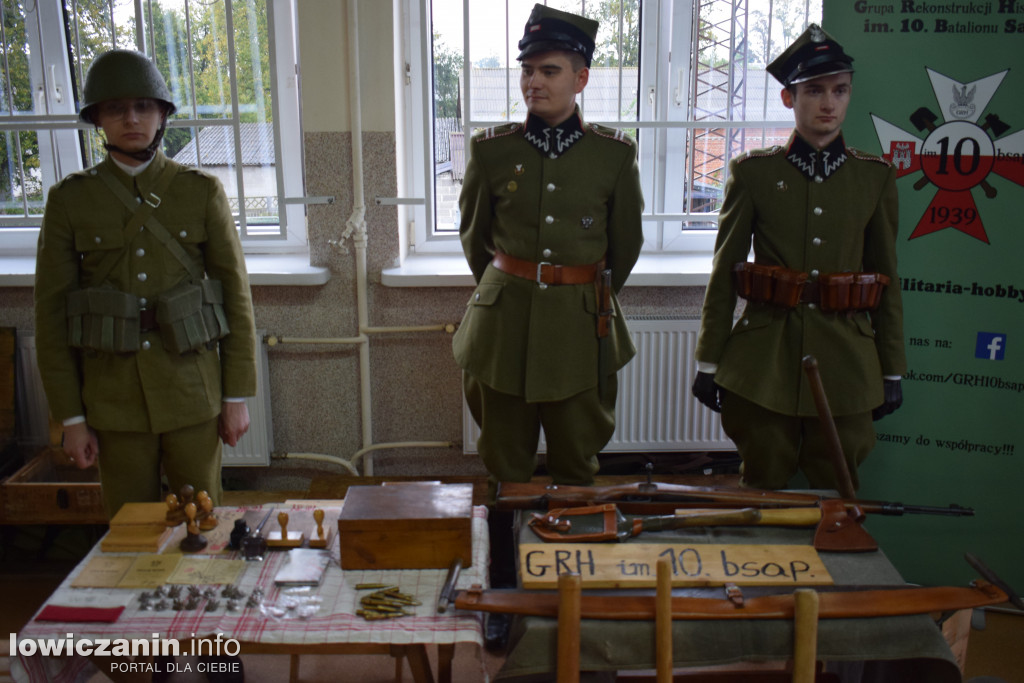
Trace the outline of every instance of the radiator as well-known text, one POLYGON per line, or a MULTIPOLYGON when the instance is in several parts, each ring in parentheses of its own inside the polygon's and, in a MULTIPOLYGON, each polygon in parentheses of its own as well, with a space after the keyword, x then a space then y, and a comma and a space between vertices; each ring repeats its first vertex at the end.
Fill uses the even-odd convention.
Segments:
MULTIPOLYGON (((19 442, 29 446, 45 446, 49 441, 49 410, 37 365, 34 334, 19 334, 17 349, 16 402, 19 425, 19 442)), ((249 430, 235 447, 223 446, 223 466, 268 466, 273 448, 273 438, 270 403, 268 359, 267 346, 261 343, 257 354, 258 376, 258 395, 246 398, 251 422, 249 430)), ((264 333, 257 331, 257 338, 262 338, 264 333)))
MULTIPOLYGON (((699 318, 629 318, 628 325, 638 354, 618 373, 619 388, 616 409, 616 430, 603 452, 712 451, 735 450, 735 445, 723 433, 718 415, 698 402, 690 393, 695 371, 693 356, 699 324, 699 318)), ((475 453, 479 429, 463 401, 463 441, 465 453, 475 453)), ((539 451, 546 450, 542 432, 539 451)))

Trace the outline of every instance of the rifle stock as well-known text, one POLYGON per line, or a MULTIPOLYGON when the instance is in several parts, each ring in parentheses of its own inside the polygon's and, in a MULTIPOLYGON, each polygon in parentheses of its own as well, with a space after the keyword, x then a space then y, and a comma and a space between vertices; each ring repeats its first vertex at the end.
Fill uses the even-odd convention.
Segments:
MULTIPOLYGON (((835 499, 811 493, 805 493, 719 487, 706 487, 659 483, 636 483, 593 487, 530 483, 500 482, 495 506, 499 509, 534 509, 615 503, 625 510, 625 504, 654 505, 677 508, 696 507, 756 507, 760 508, 795 507, 819 507, 822 501, 835 499)), ((911 505, 895 502, 853 500, 845 499, 843 504, 850 510, 858 509, 862 513, 900 516, 906 514, 929 514, 951 516, 974 516, 974 509, 954 504, 944 507, 911 505)))

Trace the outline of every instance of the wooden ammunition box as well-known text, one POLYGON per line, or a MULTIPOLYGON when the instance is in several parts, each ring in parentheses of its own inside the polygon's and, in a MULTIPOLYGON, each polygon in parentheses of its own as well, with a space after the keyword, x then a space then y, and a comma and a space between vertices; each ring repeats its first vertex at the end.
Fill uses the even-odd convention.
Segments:
POLYGON ((338 523, 341 567, 350 570, 377 569, 418 569, 447 568, 455 558, 461 558, 464 567, 470 566, 472 559, 472 484, 401 483, 378 486, 352 486, 348 488, 338 523))
POLYGON ((94 467, 81 471, 71 463, 60 447, 51 446, 44 449, 22 467, 0 484, 0 514, 4 523, 11 524, 106 524, 108 520, 103 508, 97 469, 94 467))

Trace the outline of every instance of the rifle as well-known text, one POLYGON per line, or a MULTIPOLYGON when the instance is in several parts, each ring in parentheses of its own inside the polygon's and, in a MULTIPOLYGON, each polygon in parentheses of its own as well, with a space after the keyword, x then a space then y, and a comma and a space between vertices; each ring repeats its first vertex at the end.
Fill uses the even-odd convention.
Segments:
POLYGON ((614 503, 624 512, 642 514, 667 508, 754 507, 765 509, 785 507, 820 507, 823 501, 840 501, 847 510, 859 509, 862 513, 901 516, 905 514, 927 514, 951 516, 974 516, 974 509, 954 504, 945 507, 910 505, 897 502, 854 500, 827 497, 818 494, 721 487, 708 487, 646 482, 594 487, 530 483, 500 482, 498 486, 496 509, 532 509, 556 507, 570 507, 614 503))
POLYGON ((863 552, 877 550, 877 542, 860 526, 867 514, 898 516, 909 514, 933 514, 951 516, 974 516, 974 510, 955 504, 945 507, 911 505, 895 502, 865 501, 826 497, 818 494, 718 487, 705 487, 671 484, 661 484, 648 481, 627 484, 591 487, 499 482, 496 501, 496 509, 545 509, 614 504, 624 513, 647 514, 679 509, 706 508, 755 508, 767 511, 760 523, 770 525, 817 525, 813 545, 818 550, 841 552, 863 552), (802 509, 807 510, 807 515, 796 514, 802 509), (799 518, 802 522, 787 521, 799 518))

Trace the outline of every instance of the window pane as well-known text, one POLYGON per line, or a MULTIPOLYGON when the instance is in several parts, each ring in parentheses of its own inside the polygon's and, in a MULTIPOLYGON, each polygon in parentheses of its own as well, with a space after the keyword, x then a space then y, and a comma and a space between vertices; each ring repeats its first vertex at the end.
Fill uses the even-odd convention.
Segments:
POLYGON ((4 216, 41 215, 43 208, 43 191, 38 153, 39 139, 34 131, 3 131, 0 136, 0 212, 4 216))

